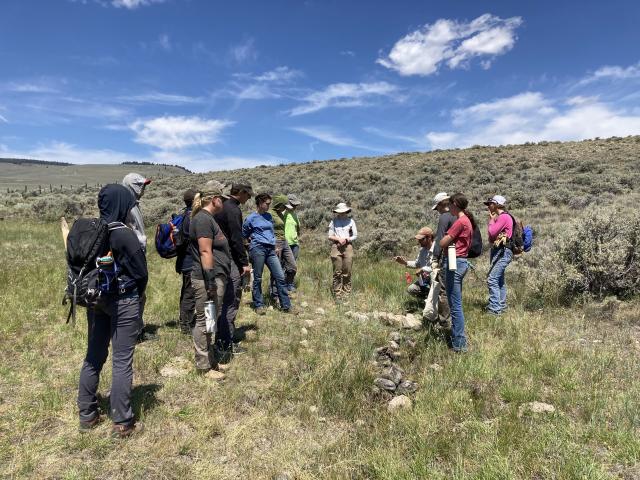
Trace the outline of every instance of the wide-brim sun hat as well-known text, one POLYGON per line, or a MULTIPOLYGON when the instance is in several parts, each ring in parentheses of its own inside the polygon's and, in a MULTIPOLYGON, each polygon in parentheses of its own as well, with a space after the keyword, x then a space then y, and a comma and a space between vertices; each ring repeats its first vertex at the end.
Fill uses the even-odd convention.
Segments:
POLYGON ((352 209, 345 204, 347 203, 341 202, 336 205, 336 206, 333 210, 334 213, 349 213, 351 210, 352 209))
POLYGON ((422 227, 417 233, 414 237, 418 240, 420 240, 427 237, 431 237, 435 236, 433 230, 429 227, 422 227))
POLYGON ((488 200, 482 203, 487 206, 493 203, 494 203, 499 206, 503 207, 506 205, 507 201, 505 197, 500 195, 494 195, 494 196, 488 199, 488 200))
POLYGON ((443 201, 449 199, 449 195, 445 192, 441 192, 437 194, 436 194, 434 198, 433 199, 433 204, 431 210, 436 210, 438 205, 443 201))

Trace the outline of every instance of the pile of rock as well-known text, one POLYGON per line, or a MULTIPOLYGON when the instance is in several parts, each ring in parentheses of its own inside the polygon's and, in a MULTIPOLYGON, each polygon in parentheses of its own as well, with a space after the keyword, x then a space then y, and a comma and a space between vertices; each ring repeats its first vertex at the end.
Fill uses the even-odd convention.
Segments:
POLYGON ((404 315, 400 314, 395 314, 387 312, 374 311, 369 314, 350 311, 345 313, 346 317, 359 321, 364 322, 368 321, 370 318, 381 321, 386 324, 397 328, 419 330, 422 328, 422 322, 420 318, 412 313, 408 313, 404 315))
MULTIPOLYGON (((374 363, 380 370, 380 374, 374 379, 373 393, 389 402, 388 409, 393 410, 400 408, 407 408, 411 406, 411 400, 406 396, 416 392, 418 388, 418 384, 406 378, 404 370, 394 363, 403 356, 400 350, 400 344, 403 340, 400 332, 391 332, 387 345, 375 349, 374 356, 374 363), (406 399, 395 400, 397 397, 405 397, 406 399)), ((408 346, 415 347, 415 342, 408 338, 405 342, 408 346)))

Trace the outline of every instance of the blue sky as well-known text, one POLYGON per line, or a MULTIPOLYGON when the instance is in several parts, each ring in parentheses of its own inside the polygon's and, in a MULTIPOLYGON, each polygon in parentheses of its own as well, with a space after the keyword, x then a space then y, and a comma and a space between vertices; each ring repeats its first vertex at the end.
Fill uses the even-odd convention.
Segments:
POLYGON ((444 148, 640 134, 640 3, 636 0, 538 1, 534 2, 461 0, 452 1, 314 0, 300 1, 122 0, 3 0, 0 10, 0 155, 82 163, 117 163, 128 160, 176 163, 197 171, 444 148))

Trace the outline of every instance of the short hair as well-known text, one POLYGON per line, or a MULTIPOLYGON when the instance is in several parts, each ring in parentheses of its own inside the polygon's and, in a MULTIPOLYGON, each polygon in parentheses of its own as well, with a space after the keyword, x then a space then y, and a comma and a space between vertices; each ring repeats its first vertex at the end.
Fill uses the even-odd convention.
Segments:
POLYGON ((237 183, 239 184, 233 184, 231 188, 230 193, 232 195, 237 195, 242 192, 245 192, 249 194, 249 195, 253 195, 253 191, 251 185, 249 184, 237 183))
POLYGON ((197 192, 193 189, 189 189, 184 192, 183 196, 183 200, 185 204, 187 207, 191 207, 193 203, 194 198, 197 192))
POLYGON ((272 198, 270 194, 266 193, 261 193, 257 195, 256 196, 255 198, 256 206, 258 206, 266 200, 271 200, 272 198))

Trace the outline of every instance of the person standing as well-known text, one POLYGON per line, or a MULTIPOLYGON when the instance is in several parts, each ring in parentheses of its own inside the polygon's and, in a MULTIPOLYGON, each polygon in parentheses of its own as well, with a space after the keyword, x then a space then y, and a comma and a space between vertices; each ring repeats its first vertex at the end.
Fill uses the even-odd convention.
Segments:
POLYGON ((205 302, 210 301, 215 302, 215 312, 216 324, 220 325, 220 317, 226 283, 230 273, 231 263, 231 256, 227 239, 215 220, 214 215, 222 210, 224 201, 227 197, 224 192, 224 186, 217 181, 210 181, 204 186, 202 191, 196 194, 193 203, 192 217, 190 227, 190 251, 193 259, 192 280, 195 297, 195 312, 196 316, 195 325, 192 330, 195 356, 195 364, 197 372, 213 379, 223 378, 223 374, 214 370, 216 364, 211 347, 211 334, 206 327, 205 302))
POLYGON ((285 238, 292 252, 296 265, 296 272, 288 279, 287 287, 290 293, 291 292, 295 291, 295 276, 297 273, 297 268, 300 248, 299 247, 300 223, 297 215, 296 210, 301 203, 295 195, 289 193, 288 198, 288 202, 286 206, 288 213, 285 218, 285 238))
POLYGON ((110 253, 119 272, 113 290, 102 295, 95 306, 87 308, 88 338, 87 351, 80 374, 77 403, 79 408, 79 428, 82 433, 94 429, 101 421, 98 406, 97 392, 101 370, 108 356, 110 341, 112 348, 112 377, 110 399, 110 415, 113 421, 112 436, 118 438, 127 437, 142 430, 142 423, 136 423, 131 405, 131 395, 133 375, 133 357, 136 341, 141 325, 139 310, 139 297, 144 294, 147 285, 148 275, 145 255, 134 232, 124 224, 129 212, 135 205, 135 199, 123 185, 110 184, 101 189, 98 196, 98 206, 101 218, 109 224, 109 245, 102 254, 110 253))
MULTIPOLYGON (((434 239, 434 245, 432 259, 432 270, 437 270, 436 280, 443 286, 445 285, 445 278, 444 273, 440 267, 442 266, 442 249, 439 243, 456 220, 449 210, 449 197, 446 192, 439 192, 433 199, 432 211, 437 211, 439 215, 437 228, 434 239)), ((451 319, 449 306, 445 288, 440 288, 438 299, 438 321, 441 326, 447 327, 450 323, 451 319)))
POLYGON ((337 204, 333 211, 336 215, 329 225, 328 238, 332 244, 331 249, 330 256, 333 268, 333 277, 332 288, 335 299, 339 302, 346 296, 350 296, 352 289, 351 279, 353 256, 353 243, 357 238, 358 233, 355 222, 349 215, 352 209, 343 202, 337 204))
POLYGON ((286 287, 284 274, 276 253, 276 239, 272 215, 268 212, 273 198, 269 194, 261 193, 255 197, 257 211, 250 214, 243 223, 242 232, 243 238, 250 239, 249 256, 253 269, 253 278, 252 292, 253 306, 257 315, 266 315, 262 290, 262 273, 266 264, 275 280, 281 311, 287 313, 294 313, 286 287))
MULTIPOLYGON (((129 213, 125 222, 134 232, 141 246, 143 253, 146 253, 146 236, 143 216, 140 207, 140 201, 145 191, 146 186, 150 184, 151 180, 137 173, 129 173, 123 179, 122 184, 129 189, 134 196, 135 204, 129 213)), ((152 340, 156 338, 154 334, 145 331, 144 316, 144 311, 146 303, 146 294, 141 294, 140 299, 140 309, 141 327, 138 338, 138 342, 142 342, 146 340, 152 340)))
POLYGON ((177 273, 181 274, 182 278, 182 284, 180 296, 180 311, 179 324, 181 333, 186 334, 190 334, 195 324, 195 300, 191 278, 191 274, 193 263, 189 247, 190 236, 189 231, 191 217, 192 205, 196 193, 193 189, 189 189, 184 192, 183 198, 185 205, 182 213, 183 217, 179 236, 182 242, 177 247, 176 265, 175 268, 177 273))
POLYGON ((407 267, 416 269, 417 280, 410 284, 407 289, 407 293, 413 296, 423 299, 427 297, 430 287, 430 274, 432 270, 431 263, 434 233, 432 229, 428 227, 422 227, 414 237, 417 241, 420 247, 418 255, 416 259, 412 261, 402 256, 397 256, 393 259, 398 263, 407 267))
MULTIPOLYGON (((292 251, 286 239, 285 226, 290 213, 287 209, 288 199, 286 195, 279 194, 274 196, 270 212, 273 220, 276 243, 276 252, 285 276, 285 287, 289 293, 288 285, 292 284, 296 274, 297 269, 296 262, 292 251)), ((271 297, 277 297, 277 290, 276 281, 272 276, 271 283, 271 297)))
POLYGON ((491 314, 498 315, 502 314, 507 308, 507 287, 505 281, 505 273, 506 269, 513 259, 513 253, 511 243, 513 232, 513 220, 511 216, 506 210, 506 198, 500 195, 496 195, 484 202, 488 209, 489 214, 488 233, 489 241, 493 243, 490 252, 490 266, 487 281, 489 293, 489 301, 486 311, 491 314))
POLYGON ((234 343, 235 321, 239 310, 242 292, 242 276, 249 277, 251 270, 242 235, 242 214, 240 206, 245 204, 253 195, 251 184, 233 184, 230 193, 230 197, 224 201, 222 211, 215 214, 214 218, 227 238, 232 258, 230 273, 226 285, 221 314, 221 321, 216 336, 216 346, 221 354, 221 358, 226 359, 233 355, 243 353, 245 349, 234 343))
POLYGON ((450 212, 457 219, 440 242, 440 248, 446 249, 453 244, 455 251, 455 265, 450 265, 448 255, 444 255, 445 280, 447 296, 451 313, 452 330, 451 337, 451 346, 454 352, 467 352, 467 341, 465 333, 465 321, 462 302, 462 283, 468 268, 467 256, 471 245, 473 228, 478 228, 472 215, 467 209, 469 200, 461 193, 457 193, 450 198, 450 212))

